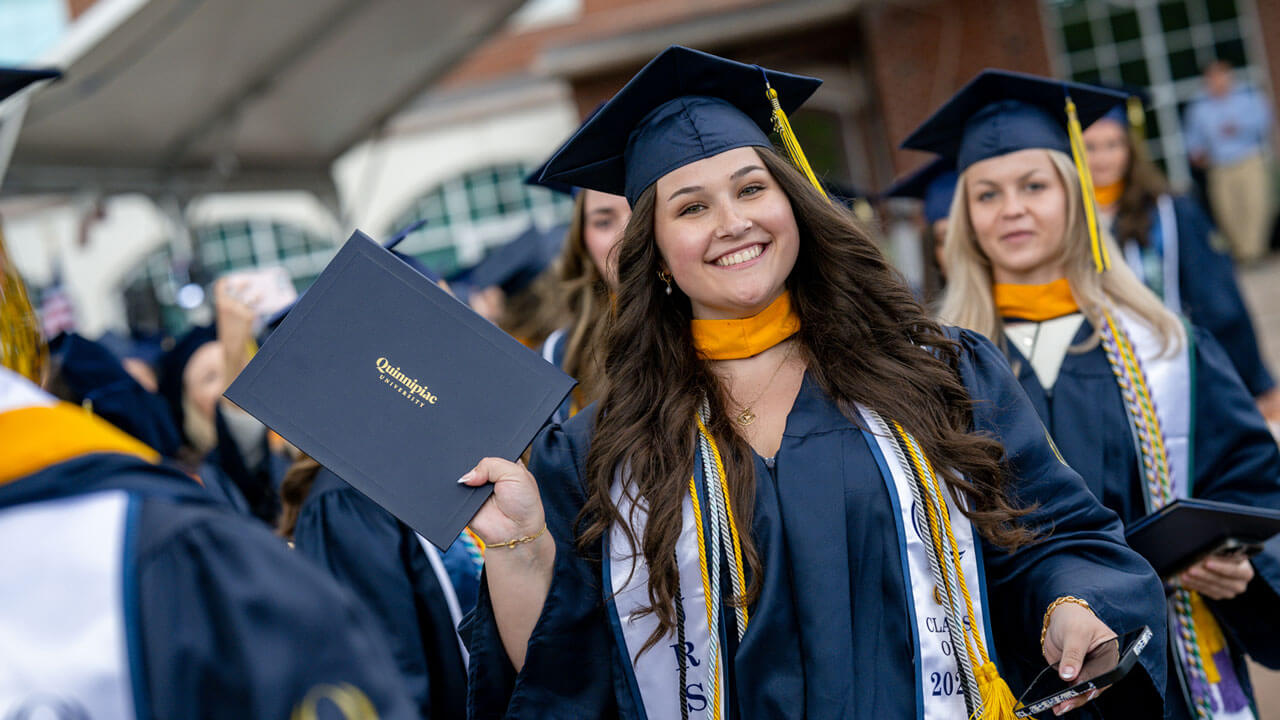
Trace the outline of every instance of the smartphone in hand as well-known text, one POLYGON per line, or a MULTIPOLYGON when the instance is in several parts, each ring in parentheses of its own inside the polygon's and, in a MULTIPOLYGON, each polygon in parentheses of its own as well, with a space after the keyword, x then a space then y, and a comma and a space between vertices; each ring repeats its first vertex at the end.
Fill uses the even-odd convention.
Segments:
POLYGON ((1057 663, 1045 667, 1021 696, 1015 709, 1015 716, 1025 718, 1097 689, 1109 687, 1125 676, 1132 668, 1153 636, 1149 627, 1145 626, 1140 629, 1103 642, 1094 648, 1086 655, 1080 672, 1074 680, 1066 681, 1060 677, 1057 663))

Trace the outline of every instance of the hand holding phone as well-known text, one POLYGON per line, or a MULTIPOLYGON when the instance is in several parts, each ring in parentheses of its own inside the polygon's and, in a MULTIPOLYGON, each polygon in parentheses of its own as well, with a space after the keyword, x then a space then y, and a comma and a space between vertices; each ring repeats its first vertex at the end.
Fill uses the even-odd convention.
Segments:
POLYGON ((1140 629, 1106 640, 1092 648, 1086 656, 1078 674, 1070 681, 1062 679, 1057 662, 1043 669, 1021 696, 1015 709, 1015 716, 1022 718, 1053 708, 1087 693, 1104 690, 1125 676, 1137 662, 1141 653, 1152 638, 1152 630, 1145 626, 1140 629))

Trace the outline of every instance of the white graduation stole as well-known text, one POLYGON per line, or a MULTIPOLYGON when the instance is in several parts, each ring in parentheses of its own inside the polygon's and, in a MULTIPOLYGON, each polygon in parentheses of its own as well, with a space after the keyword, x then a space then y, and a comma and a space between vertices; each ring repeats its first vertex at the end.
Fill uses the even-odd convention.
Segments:
MULTIPOLYGON (((966 683, 977 696, 976 669, 967 668, 964 632, 947 616, 945 591, 939 584, 925 544, 931 541, 924 507, 919 507, 912 489, 913 482, 907 459, 903 456, 886 424, 880 416, 860 406, 859 410, 890 472, 896 509, 900 512, 903 534, 898 540, 905 548, 908 568, 904 578, 909 582, 914 609, 916 645, 920 652, 917 684, 923 701, 922 716, 926 720, 949 720, 969 717, 963 689, 966 683)), ((980 548, 970 523, 945 488, 942 495, 949 509, 954 538, 966 584, 973 602, 973 617, 968 618, 989 648, 994 648, 985 618, 987 605, 986 590, 979 564, 980 548)))
POLYGON ((452 621, 453 633, 458 644, 465 668, 469 666, 469 653, 460 635, 457 630, 462 621, 463 617, 457 595, 440 552, 427 540, 419 534, 415 533, 428 559, 434 575, 441 588, 452 621))
MULTIPOLYGON (((684 654, 688 718, 711 717, 711 699, 708 655, 710 643, 700 571, 698 544, 693 508, 689 495, 684 495, 682 506, 682 525, 676 548, 680 587, 684 610, 685 645, 681 647, 677 638, 669 634, 642 655, 637 655, 659 623, 654 614, 637 617, 635 611, 648 604, 648 570, 640 550, 632 551, 624 530, 615 523, 610 529, 608 567, 615 610, 646 716, 652 720, 663 718, 681 719, 680 653, 684 654)), ((637 540, 642 540, 647 522, 647 507, 623 491, 624 476, 617 472, 611 490, 611 499, 623 517, 629 520, 637 540)))
POLYGON ((55 500, 20 505, 0 511, 0 621, 0 717, 91 717, 97 720, 135 718, 126 627, 123 571, 129 497, 125 491, 113 490, 55 500))

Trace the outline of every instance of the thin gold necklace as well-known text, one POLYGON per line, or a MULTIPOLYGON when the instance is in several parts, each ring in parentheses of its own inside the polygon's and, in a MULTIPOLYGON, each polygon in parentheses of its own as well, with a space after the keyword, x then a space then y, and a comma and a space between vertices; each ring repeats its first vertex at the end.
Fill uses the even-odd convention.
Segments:
POLYGON ((752 407, 759 402, 781 370, 786 365, 795 349, 795 344, 792 344, 758 395, 751 402, 744 404, 739 404, 741 408, 740 412, 735 416, 735 421, 741 426, 745 427, 750 425, 757 419, 757 415, 753 412, 752 407))

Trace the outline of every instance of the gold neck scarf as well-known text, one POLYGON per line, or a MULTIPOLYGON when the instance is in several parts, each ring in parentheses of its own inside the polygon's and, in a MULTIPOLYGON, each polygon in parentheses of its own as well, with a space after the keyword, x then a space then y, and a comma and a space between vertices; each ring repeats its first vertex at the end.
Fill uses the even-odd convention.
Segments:
POLYGON ((701 357, 708 360, 727 360, 751 357, 777 345, 796 334, 800 327, 800 319, 792 307, 788 290, 784 292, 758 315, 741 319, 711 320, 694 319, 690 325, 696 350, 701 357))
POLYGON ((1079 312, 1079 307, 1071 291, 1070 284, 1065 277, 1049 283, 1036 285, 1008 284, 995 284, 993 290, 995 303, 1000 317, 1040 322, 1079 312))

